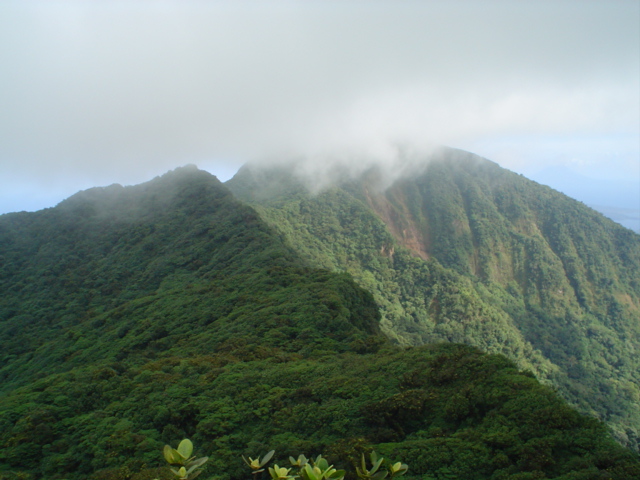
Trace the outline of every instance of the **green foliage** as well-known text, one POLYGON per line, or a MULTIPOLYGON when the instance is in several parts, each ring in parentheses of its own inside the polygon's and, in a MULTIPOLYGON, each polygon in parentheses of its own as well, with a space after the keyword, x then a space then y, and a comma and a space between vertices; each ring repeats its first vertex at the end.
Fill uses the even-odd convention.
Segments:
POLYGON ((369 470, 367 467, 364 453, 362 454, 361 461, 361 465, 356 467, 358 477, 362 480, 383 480, 388 476, 391 478, 404 475, 408 471, 408 466, 399 462, 390 465, 388 471, 383 470, 379 470, 384 460, 382 457, 378 457, 375 451, 372 451, 370 455, 371 467, 369 470))
POLYGON ((359 477, 363 479, 370 480, 370 479, 377 480, 381 480, 387 476, 387 472, 383 471, 377 472, 384 458, 378 458, 376 452, 371 452, 371 463, 372 465, 369 471, 366 466, 366 462, 364 454, 362 454, 361 467, 357 467, 357 472, 359 477))
MULTIPOLYGON (((0 223, 0 241, 5 268, 0 277, 0 285, 7 294, 0 297, 1 390, 6 391, 30 382, 33 378, 102 360, 141 363, 178 347, 184 353, 218 349, 226 342, 269 337, 264 348, 307 354, 315 350, 350 350, 349 342, 366 349, 368 335, 378 333, 378 312, 368 293, 355 285, 348 275, 339 275, 306 267, 291 249, 285 246, 251 209, 234 200, 222 185, 205 172, 176 171, 146 185, 126 188, 112 198, 110 191, 84 192, 51 209, 25 217, 20 214, 3 216, 0 223)), ((260 354, 255 349, 247 348, 247 354, 260 354)))
POLYGON ((342 480, 344 477, 346 472, 343 470, 338 470, 328 463, 326 459, 320 455, 300 468, 300 477, 304 480, 342 480))
MULTIPOLYGON (((309 268, 259 219, 255 211, 235 200, 214 177, 194 169, 179 169, 140 187, 93 189, 70 198, 53 209, 26 215, 6 215, 0 218, 0 242, 2 259, 0 286, 7 295, 0 296, 0 390, 0 422, 13 426, 1 434, 12 445, 0 461, 24 468, 41 468, 51 479, 57 470, 74 471, 81 463, 80 475, 106 468, 135 469, 129 450, 134 447, 143 461, 149 461, 155 444, 170 441, 169 429, 162 438, 132 431, 130 422, 122 423, 108 411, 96 424, 87 420, 95 409, 108 409, 120 404, 130 379, 145 389, 184 358, 213 355, 212 379, 225 364, 262 359, 285 362, 298 358, 352 351, 376 351, 385 341, 379 334, 379 314, 370 294, 355 284, 349 276, 309 268), (31 386, 41 380, 37 404, 43 406, 30 412, 14 400, 21 386, 31 386), (81 444, 91 438, 93 453, 87 460, 77 460, 64 443, 72 431, 81 444), (76 415, 86 415, 78 428, 66 424, 76 415), (85 428, 88 421, 95 430, 85 428)), ((146 398, 142 393, 130 410, 138 412, 138 405, 152 406, 155 416, 146 415, 146 430, 158 427, 162 433, 179 416, 172 428, 180 431, 193 420, 192 399, 187 395, 189 379, 167 388, 183 399, 167 411, 162 397, 146 398)), ((167 378, 181 378, 177 372, 167 378)))
MULTIPOLYGON (((291 475, 292 468, 280 467, 276 464, 268 469, 272 480, 290 480, 296 478, 301 478, 304 480, 343 480, 347 471, 335 469, 322 455, 318 455, 314 460, 308 461, 304 454, 300 454, 296 460, 291 455, 289 459, 292 466, 298 468, 298 475, 291 475)), ((391 477, 403 475, 408 470, 408 466, 399 462, 390 466, 388 471, 378 471, 384 459, 378 458, 375 452, 371 452, 371 458, 373 465, 371 470, 367 470, 364 455, 362 457, 362 468, 356 466, 356 473, 361 480, 380 480, 385 478, 389 473, 391 477)), ((264 456, 262 462, 258 459, 249 461, 245 460, 252 470, 253 475, 260 472, 261 467, 265 465, 271 458, 274 452, 273 450, 264 456)))
MULTIPOLYGON (((488 355, 473 347, 451 344, 433 344, 406 349, 391 345, 380 333, 380 317, 373 296, 355 283, 349 273, 315 269, 293 243, 266 225, 254 210, 236 200, 210 175, 186 168, 137 187, 88 190, 45 212, 0 216, 1 271, 0 324, 1 385, 0 416, 0 477, 58 480, 167 480, 177 475, 159 465, 158 451, 186 437, 212 456, 189 473, 192 452, 187 443, 165 450, 178 475, 193 475, 205 467, 223 480, 247 478, 242 457, 274 448, 286 458, 304 452, 327 454, 307 471, 309 478, 354 469, 373 449, 388 458, 408 459, 412 469, 403 478, 459 478, 483 480, 506 478, 639 478, 637 456, 614 442, 601 422, 577 414, 549 389, 501 355, 488 355)), ((495 346, 498 338, 514 349, 516 337, 491 324, 493 311, 482 298, 501 292, 463 275, 403 253, 380 221, 355 208, 351 225, 340 223, 341 229, 369 227, 374 235, 357 254, 372 266, 360 278, 377 286, 376 300, 384 288, 414 302, 406 304, 417 313, 422 302, 435 320, 432 330, 453 340, 482 333, 487 344, 495 346), (376 238, 390 239, 382 255, 376 238), (404 271, 413 284, 399 278, 404 271)), ((390 302, 385 305, 385 329, 392 318, 421 339, 424 332, 390 302)), ((335 239, 338 226, 328 214, 324 234, 335 239)), ((593 329, 593 337, 608 338, 609 329, 593 329)), ((358 245, 346 241, 339 247, 350 253, 358 245)), ((497 325, 507 325, 512 317, 497 315, 497 325)))
POLYGON ((572 199, 473 155, 448 149, 425 161, 425 168, 390 184, 373 169, 356 179, 347 179, 315 195, 308 192, 290 170, 245 167, 227 184, 236 195, 256 206, 262 217, 283 235, 301 256, 316 266, 350 273, 357 282, 372 293, 381 311, 381 327, 386 335, 401 345, 419 345, 439 341, 458 342, 477 346, 488 352, 505 354, 546 383, 553 384, 566 399, 583 411, 606 421, 620 442, 638 450, 640 435, 640 321, 640 237, 572 199))
POLYGON ((255 459, 252 459, 250 456, 248 461, 244 456, 242 457, 245 462, 252 470, 252 474, 256 474, 260 473, 264 471, 264 466, 270 461, 274 454, 276 450, 270 450, 261 460, 259 456, 255 459))
POLYGON ((276 464, 272 467, 269 467, 269 474, 273 480, 287 480, 295 478, 294 476, 290 475, 292 468, 280 467, 276 464))
MULTIPOLYGON (((246 478, 241 455, 253 460, 252 452, 272 445, 287 458, 301 451, 324 452, 334 468, 346 470, 360 460, 362 449, 353 450, 351 445, 363 445, 382 453, 385 457, 410 459, 412 476, 432 474, 445 467, 476 475, 462 478, 489 478, 499 469, 525 473, 541 467, 526 460, 526 448, 537 449, 535 442, 548 442, 552 463, 545 467, 550 479, 553 472, 603 471, 614 466, 640 466, 638 459, 612 441, 602 424, 576 414, 530 376, 520 374, 504 357, 485 355, 474 349, 452 345, 433 346, 363 355, 354 353, 278 362, 270 359, 230 362, 221 367, 220 356, 191 357, 151 363, 104 380, 92 374, 91 367, 43 380, 10 396, 13 403, 5 406, 3 422, 16 418, 16 424, 6 423, 2 461, 13 470, 25 470, 52 478, 94 478, 102 470, 119 468, 133 457, 141 463, 128 465, 131 470, 155 467, 162 444, 188 434, 203 451, 210 452, 209 469, 225 478, 246 478), (75 384, 93 392, 100 385, 100 395, 92 408, 65 411, 54 403, 60 391, 67 391, 75 384), (52 433, 43 446, 18 427, 30 412, 48 408, 52 433), (24 458, 20 452, 35 451, 40 457, 24 458)), ((43 431, 35 423, 30 431, 43 431)))
MULTIPOLYGON (((321 455, 309 461, 304 454, 300 454, 297 458, 289 457, 291 468, 281 467, 277 464, 268 468, 272 480, 292 480, 296 478, 300 478, 304 480, 343 480, 347 472, 344 470, 339 470, 335 468, 321 455), (292 474, 293 467, 297 468, 298 475, 292 474)), ((362 480, 381 479, 385 478, 389 473, 391 477, 404 475, 408 471, 408 466, 399 462, 389 466, 388 471, 378 471, 384 459, 378 458, 375 452, 371 452, 371 458, 373 465, 371 471, 367 470, 363 453, 362 460, 362 468, 356 467, 357 476, 362 480)), ((256 474, 263 471, 263 467, 270 460, 274 453, 273 449, 261 459, 251 459, 247 460, 242 457, 252 470, 252 474, 256 474)))
POLYGON ((170 468, 171 472, 181 480, 193 480, 202 473, 202 466, 208 461, 208 457, 197 458, 192 456, 193 450, 193 443, 188 439, 183 439, 176 450, 168 445, 164 445, 163 456, 169 465, 178 466, 178 469, 170 468))

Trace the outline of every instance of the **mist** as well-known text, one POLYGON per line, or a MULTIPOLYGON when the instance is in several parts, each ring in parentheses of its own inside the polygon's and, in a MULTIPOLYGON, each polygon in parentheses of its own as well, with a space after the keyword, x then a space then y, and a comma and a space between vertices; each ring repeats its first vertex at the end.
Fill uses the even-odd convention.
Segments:
POLYGON ((339 162, 349 171, 359 171, 374 162, 393 174, 401 151, 430 152, 436 144, 459 147, 487 157, 514 171, 532 173, 561 164, 587 176, 605 168, 610 177, 640 180, 640 62, 639 3, 631 1, 477 2, 135 2, 3 2, 0 12, 0 212, 48 207, 81 189, 98 185, 138 183, 190 162, 226 180, 245 162, 269 162, 289 158, 306 159, 298 168, 326 182, 339 162), (552 154, 538 147, 554 143, 559 147, 552 154))

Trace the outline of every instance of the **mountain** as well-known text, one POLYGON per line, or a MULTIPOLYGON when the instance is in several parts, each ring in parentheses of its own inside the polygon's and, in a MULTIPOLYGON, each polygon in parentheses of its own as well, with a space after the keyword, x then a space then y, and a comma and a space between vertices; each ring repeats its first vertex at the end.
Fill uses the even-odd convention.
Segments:
POLYGON ((621 442, 637 450, 640 431, 640 290, 640 236, 567 196, 504 169, 489 161, 463 151, 444 149, 421 161, 407 174, 391 182, 381 169, 373 168, 358 176, 347 177, 319 193, 310 193, 307 179, 297 176, 292 166, 271 167, 247 166, 226 184, 237 196, 253 205, 270 225, 310 263, 332 270, 349 272, 359 284, 372 292, 381 310, 383 331, 401 345, 419 345, 442 341, 466 343, 490 352, 505 354, 546 383, 553 385, 572 405, 607 422, 621 442))
MULTIPOLYGON (((340 343, 356 334, 351 322, 358 321, 363 332, 372 333, 378 329, 376 305, 367 305, 368 293, 353 285, 348 278, 302 267, 294 252, 284 246, 250 208, 237 201, 213 176, 193 168, 174 172, 149 183, 130 188, 115 186, 82 192, 60 203, 55 209, 1 216, 0 241, 2 252, 0 315, 3 320, 0 335, 3 340, 1 377, 2 391, 20 386, 37 376, 69 369, 99 359, 116 361, 126 357, 130 363, 134 358, 179 349, 184 353, 214 347, 213 339, 219 343, 251 331, 251 336, 274 335, 283 326, 266 329, 266 321, 282 315, 282 297, 296 298, 300 305, 287 315, 299 328, 308 327, 301 351, 325 344, 334 351, 343 349, 324 335, 328 332, 341 332, 340 343), (215 336, 202 337, 197 330, 189 331, 180 324, 188 317, 193 327, 216 329, 215 336), (333 292, 315 286, 333 282, 345 298, 332 298, 333 292), (354 318, 339 309, 345 303, 359 312, 354 318), (336 312, 328 310, 328 299, 336 301, 336 312), (133 318, 140 322, 134 329, 130 324, 133 318)), ((297 345, 295 338, 285 335, 286 340, 273 338, 272 347, 297 345)))
MULTIPOLYGON (((301 251, 213 176, 187 166, 137 186, 97 188, 81 192, 48 210, 0 215, 0 479, 138 480, 173 477, 162 467, 161 447, 189 436, 195 443, 197 455, 210 455, 205 475, 226 479, 247 478, 241 455, 256 457, 276 448, 279 463, 290 455, 323 453, 338 466, 350 467, 360 454, 374 449, 393 461, 401 459, 410 465, 409 479, 588 479, 592 478, 635 479, 640 475, 640 457, 615 442, 602 422, 575 412, 549 388, 502 355, 487 354, 474 347, 450 343, 432 344, 407 348, 395 345, 381 333, 381 314, 373 295, 355 282, 350 274, 314 266, 309 252, 323 244, 319 241, 301 251)), ((473 281, 462 274, 406 253, 376 217, 353 211, 353 229, 368 225, 389 242, 376 258, 402 258, 415 268, 415 278, 433 273, 449 296, 434 293, 441 316, 456 308, 452 288, 465 285, 469 292, 460 292, 460 308, 474 307, 473 281)), ((360 253, 368 259, 370 246, 363 242, 360 253)))

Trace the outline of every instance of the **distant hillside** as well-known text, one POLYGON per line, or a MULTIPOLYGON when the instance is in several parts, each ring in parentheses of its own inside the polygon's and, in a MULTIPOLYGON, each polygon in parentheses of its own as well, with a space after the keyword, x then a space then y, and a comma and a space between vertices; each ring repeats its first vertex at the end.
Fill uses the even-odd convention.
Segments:
MULTIPOLYGON (((324 453, 335 465, 351 469, 353 461, 372 449, 411 465, 407 480, 461 478, 466 480, 604 478, 631 480, 640 476, 640 458, 613 441, 602 423, 576 413, 553 392, 504 357, 463 345, 441 344, 405 349, 394 346, 380 333, 380 314, 370 293, 354 283, 350 275, 314 268, 251 208, 240 202, 212 176, 193 168, 181 168, 134 188, 115 186, 84 191, 45 211, 0 216, 0 378, 0 480, 142 480, 173 478, 162 466, 161 448, 188 436, 195 442, 197 455, 210 455, 204 476, 230 480, 248 478, 240 455, 258 456, 273 448, 280 464, 290 455, 324 453)), ((448 291, 463 278, 440 267, 430 266, 448 291)), ((426 270, 410 256, 383 250, 384 258, 406 258, 420 276, 426 270)), ((439 313, 471 305, 461 291, 460 303, 445 305, 443 295, 439 313)), ((379 233, 393 241, 378 220, 379 233)))
POLYGON ((383 331, 403 345, 417 345, 439 341, 463 342, 490 352, 503 353, 556 386, 565 397, 582 410, 605 420, 623 443, 637 448, 640 431, 640 287, 640 237, 578 202, 470 153, 447 149, 431 158, 425 158, 423 168, 383 189, 386 179, 375 169, 312 196, 286 166, 269 169, 246 166, 227 184, 238 197, 252 203, 266 220, 307 260, 322 267, 351 273, 359 284, 372 291, 381 310, 383 331))

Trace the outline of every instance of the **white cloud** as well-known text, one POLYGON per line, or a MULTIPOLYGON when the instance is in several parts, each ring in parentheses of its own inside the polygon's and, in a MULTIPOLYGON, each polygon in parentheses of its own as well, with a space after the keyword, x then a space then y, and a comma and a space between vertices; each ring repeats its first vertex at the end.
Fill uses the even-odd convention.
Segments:
POLYGON ((106 2, 0 3, 0 19, 0 176, 21 179, 24 185, 61 185, 51 193, 116 182, 137 183, 183 163, 197 163, 214 169, 284 152, 302 152, 319 161, 323 154, 388 157, 397 142, 422 147, 438 142, 460 146, 516 136, 551 136, 633 135, 640 127, 640 36, 638 22, 640 5, 631 1, 575 1, 551 2, 439 2, 106 2))

